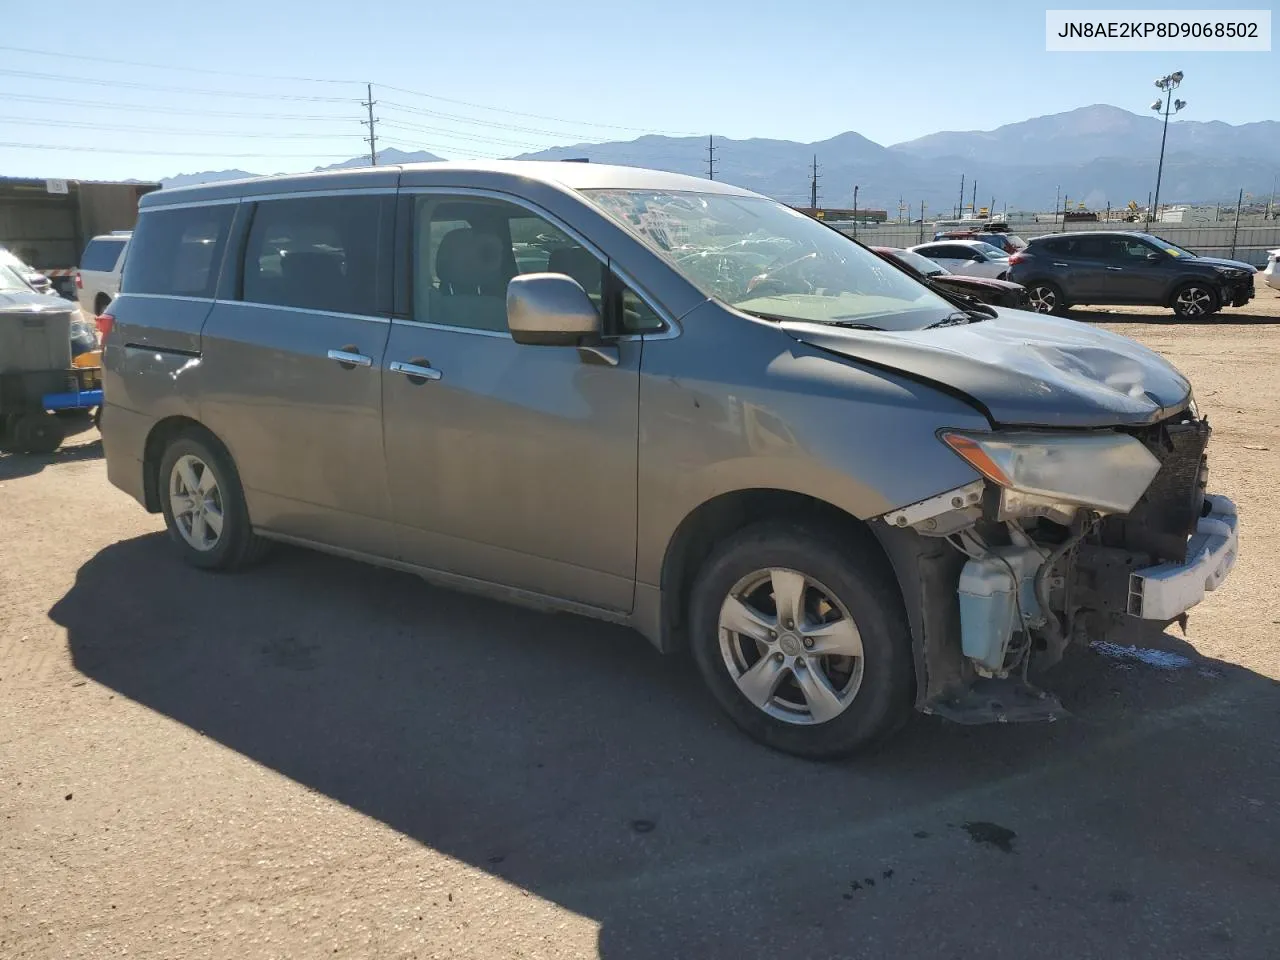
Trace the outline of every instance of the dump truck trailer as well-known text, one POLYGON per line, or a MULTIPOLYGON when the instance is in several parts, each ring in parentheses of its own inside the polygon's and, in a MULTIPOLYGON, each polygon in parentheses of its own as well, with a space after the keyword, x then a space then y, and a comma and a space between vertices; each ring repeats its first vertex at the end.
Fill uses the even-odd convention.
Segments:
POLYGON ((139 197, 161 187, 155 182, 103 182, 51 179, 0 177, 0 244, 31 266, 50 277, 59 293, 70 299, 75 299, 75 275, 84 247, 93 236, 133 228, 137 218, 139 197))

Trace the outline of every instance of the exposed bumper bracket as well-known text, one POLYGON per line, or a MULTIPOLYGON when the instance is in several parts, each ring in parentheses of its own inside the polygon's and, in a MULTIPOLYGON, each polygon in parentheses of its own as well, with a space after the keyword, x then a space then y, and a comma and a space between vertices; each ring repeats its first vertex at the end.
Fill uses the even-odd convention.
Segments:
POLYGON ((1135 570, 1130 574, 1127 610, 1129 614, 1142 619, 1169 622, 1203 600, 1205 593, 1213 591, 1224 581, 1234 565, 1238 550, 1237 514, 1235 506, 1227 497, 1206 495, 1205 502, 1209 513, 1198 520, 1196 532, 1188 541, 1186 563, 1163 563, 1135 570))

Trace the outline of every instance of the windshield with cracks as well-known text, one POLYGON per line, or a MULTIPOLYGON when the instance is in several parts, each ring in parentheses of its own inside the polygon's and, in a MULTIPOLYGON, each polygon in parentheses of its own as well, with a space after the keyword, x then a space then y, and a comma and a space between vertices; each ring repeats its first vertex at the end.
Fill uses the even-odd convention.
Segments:
POLYGON ((860 329, 910 330, 925 329, 954 314, 955 307, 912 278, 838 232, 782 204, 763 198, 716 194, 605 189, 583 191, 592 202, 633 231, 702 292, 747 313, 767 319, 827 323, 860 329))

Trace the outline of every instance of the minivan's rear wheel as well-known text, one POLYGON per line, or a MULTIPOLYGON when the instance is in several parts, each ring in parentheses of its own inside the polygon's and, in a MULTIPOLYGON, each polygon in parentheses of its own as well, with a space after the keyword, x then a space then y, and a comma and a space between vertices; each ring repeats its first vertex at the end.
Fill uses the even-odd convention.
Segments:
POLYGON ((846 756, 896 730, 911 715, 913 676, 910 635, 896 586, 883 569, 883 558, 859 550, 859 544, 836 545, 816 531, 799 526, 765 523, 746 529, 722 544, 707 561, 695 584, 691 614, 691 646, 698 668, 715 698, 737 724, 758 741, 780 750, 813 759, 846 756))
POLYGON ((1035 282, 1028 287, 1029 305, 1035 312, 1047 314, 1061 314, 1065 312, 1066 306, 1061 291, 1056 285, 1046 282, 1035 282))
POLYGON ((238 476, 231 459, 218 444, 201 435, 185 434, 171 442, 160 461, 158 481, 162 510, 170 536, 187 562, 199 568, 225 570, 238 568, 252 562, 261 553, 264 542, 253 533, 238 476))
POLYGON ((1173 307, 1175 314, 1181 319, 1200 319, 1215 313, 1221 306, 1216 292, 1203 284, 1193 283, 1182 287, 1174 294, 1173 307))

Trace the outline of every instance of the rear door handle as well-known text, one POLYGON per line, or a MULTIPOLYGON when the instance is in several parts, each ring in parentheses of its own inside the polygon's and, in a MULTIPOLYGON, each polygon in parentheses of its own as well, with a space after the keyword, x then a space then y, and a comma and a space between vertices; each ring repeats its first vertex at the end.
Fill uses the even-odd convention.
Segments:
POLYGON ((336 362, 345 369, 353 369, 357 367, 370 367, 372 363, 372 358, 357 352, 355 347, 351 346, 338 350, 331 349, 327 353, 327 358, 336 362))
POLYGON ((1051 264, 1055 267, 1068 268, 1070 264, 1063 262, 1054 262, 1051 264))
POLYGON ((427 381, 439 381, 442 377, 442 373, 438 370, 427 365, 425 361, 411 362, 393 361, 389 366, 390 371, 402 374, 409 378, 411 382, 420 383, 427 381))
POLYGON ((1105 270, 1116 272, 1122 272, 1123 268, 1116 266, 1107 266, 1105 270))

